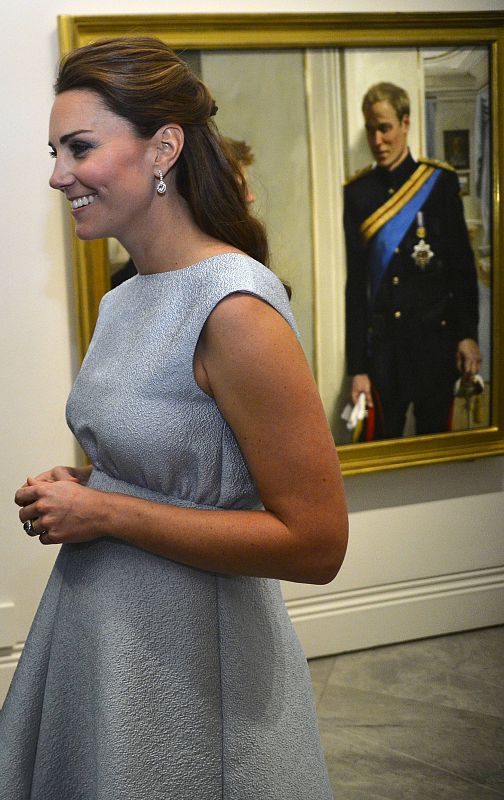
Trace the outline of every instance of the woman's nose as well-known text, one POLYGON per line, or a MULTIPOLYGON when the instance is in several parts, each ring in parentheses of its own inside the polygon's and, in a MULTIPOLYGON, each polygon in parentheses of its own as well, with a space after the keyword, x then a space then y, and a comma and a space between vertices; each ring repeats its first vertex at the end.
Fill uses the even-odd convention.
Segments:
POLYGON ((71 172, 65 168, 63 163, 59 163, 57 159, 53 171, 48 182, 51 188, 63 191, 73 183, 74 178, 71 172))

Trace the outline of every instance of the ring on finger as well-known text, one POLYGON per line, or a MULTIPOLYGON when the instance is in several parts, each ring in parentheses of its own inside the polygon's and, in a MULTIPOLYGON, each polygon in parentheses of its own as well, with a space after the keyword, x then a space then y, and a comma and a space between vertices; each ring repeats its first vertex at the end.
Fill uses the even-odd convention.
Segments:
POLYGON ((23 524, 23 528, 28 535, 30 536, 34 536, 38 535, 36 531, 34 530, 33 521, 30 519, 23 524))

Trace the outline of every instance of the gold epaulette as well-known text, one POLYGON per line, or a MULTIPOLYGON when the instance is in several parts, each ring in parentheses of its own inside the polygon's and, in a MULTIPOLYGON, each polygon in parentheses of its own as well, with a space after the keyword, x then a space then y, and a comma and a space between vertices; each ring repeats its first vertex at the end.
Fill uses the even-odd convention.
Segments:
POLYGON ((420 157, 417 159, 419 163, 425 164, 439 168, 445 169, 451 171, 456 172, 456 169, 452 165, 447 162, 429 158, 424 157, 420 157))
POLYGON ((359 170, 349 178, 346 181, 344 185, 347 186, 366 174, 372 170, 374 165, 371 164, 359 170))

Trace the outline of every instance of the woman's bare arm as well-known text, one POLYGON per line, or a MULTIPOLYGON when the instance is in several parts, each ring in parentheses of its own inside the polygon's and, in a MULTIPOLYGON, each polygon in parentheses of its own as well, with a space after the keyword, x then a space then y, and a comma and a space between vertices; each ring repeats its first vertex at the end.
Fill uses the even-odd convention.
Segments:
POLYGON ((37 529, 47 528, 50 532, 42 537, 44 543, 83 541, 106 535, 116 537, 170 559, 202 569, 226 573, 273 577, 302 582, 327 583, 335 576, 343 560, 347 541, 347 515, 343 488, 335 447, 311 373, 296 337, 281 316, 262 300, 241 293, 223 299, 208 319, 196 353, 195 373, 200 386, 214 398, 236 437, 260 493, 266 511, 197 510, 164 505, 118 494, 107 494, 69 482, 35 484, 17 492, 16 501, 24 506, 20 513, 21 521, 38 516, 37 529))

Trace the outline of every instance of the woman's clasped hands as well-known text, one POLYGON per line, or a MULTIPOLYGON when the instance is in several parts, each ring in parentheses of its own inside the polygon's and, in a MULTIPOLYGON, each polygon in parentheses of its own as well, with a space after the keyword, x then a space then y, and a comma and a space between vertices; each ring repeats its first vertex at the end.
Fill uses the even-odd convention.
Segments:
POLYGON ((79 543, 93 540, 99 536, 92 523, 93 515, 96 511, 96 490, 87 488, 86 484, 92 467, 71 467, 57 466, 34 477, 28 477, 26 482, 15 493, 15 503, 21 507, 19 517, 27 534, 38 537, 42 544, 79 543))

